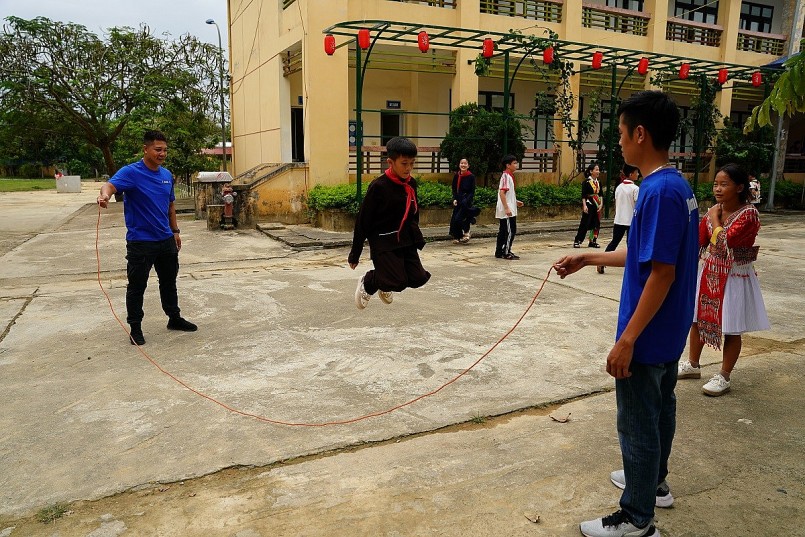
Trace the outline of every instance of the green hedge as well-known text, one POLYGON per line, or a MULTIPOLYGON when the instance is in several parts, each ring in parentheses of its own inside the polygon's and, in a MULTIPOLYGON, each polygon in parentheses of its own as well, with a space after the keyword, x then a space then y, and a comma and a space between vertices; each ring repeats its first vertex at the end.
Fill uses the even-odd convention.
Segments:
MULTIPOLYGON (((581 197, 581 185, 575 184, 564 186, 534 184, 516 189, 517 198, 527 206, 535 207, 556 205, 577 204, 581 197)), ((308 210, 314 212, 326 209, 342 209, 355 215, 359 208, 355 198, 356 190, 355 185, 346 185, 328 186, 316 185, 307 195, 308 210)), ((450 185, 434 182, 419 182, 417 194, 419 203, 422 207, 440 207, 444 208, 452 206, 452 193, 450 185)), ((474 204, 478 207, 494 207, 497 201, 497 189, 489 187, 476 187, 474 204)), ((369 184, 363 184, 364 195, 369 184)))
MULTIPOLYGON (((581 197, 581 183, 572 183, 564 186, 536 183, 516 189, 517 199, 523 202, 525 206, 532 207, 571 205, 579 204, 581 197)), ((359 207, 355 197, 356 187, 352 185, 327 186, 317 185, 308 193, 307 200, 308 210, 313 213, 326 209, 342 209, 352 214, 357 214, 359 207)), ((434 182, 419 182, 418 188, 418 200, 421 207, 450 207, 452 203, 451 185, 434 182)), ((786 208, 801 208, 802 185, 786 180, 778 180, 775 190, 775 205, 786 208)), ((476 187, 475 202, 476 207, 494 207, 497 201, 497 189, 489 187, 476 187)), ((699 202, 713 200, 712 182, 699 182, 695 194, 699 202)), ((764 200, 768 197, 768 178, 761 178, 761 189, 764 200)), ((364 183, 362 187, 364 195, 369 183, 364 183)))

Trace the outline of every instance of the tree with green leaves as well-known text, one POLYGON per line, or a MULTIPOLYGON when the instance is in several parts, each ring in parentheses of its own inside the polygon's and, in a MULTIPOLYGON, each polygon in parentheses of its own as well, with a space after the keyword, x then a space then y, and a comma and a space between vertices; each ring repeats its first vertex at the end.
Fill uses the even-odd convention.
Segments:
POLYGON ((468 103, 458 107, 450 113, 449 129, 440 145, 441 154, 448 159, 451 169, 457 170, 459 161, 463 158, 467 158, 475 175, 480 178, 501 170, 500 161, 503 156, 503 140, 508 135, 507 152, 514 155, 521 161, 525 153, 525 145, 523 139, 523 125, 517 119, 510 117, 505 119, 501 112, 489 111, 475 103, 468 103))
POLYGON ((127 27, 110 29, 103 39, 78 24, 53 21, 40 17, 29 20, 9 16, 0 37, 0 110, 13 110, 22 103, 31 111, 52 118, 54 131, 68 131, 100 151, 108 174, 112 174, 118 169, 114 148, 117 140, 135 118, 148 127, 169 130, 158 122, 171 102, 182 102, 192 117, 203 116, 213 118, 218 114, 218 49, 189 35, 184 35, 174 40, 154 37, 146 25, 135 30, 127 27))
POLYGON ((769 125, 745 135, 740 128, 732 123, 729 118, 724 118, 724 127, 719 133, 715 146, 716 160, 716 166, 720 167, 728 163, 736 163, 741 165, 750 172, 758 176, 768 173, 771 169, 774 150, 774 133, 769 125))
POLYGON ((768 97, 759 105, 754 108, 744 127, 744 132, 748 133, 759 127, 771 125, 771 111, 775 112, 780 116, 792 116, 797 113, 805 113, 805 38, 800 43, 800 51, 786 60, 783 65, 784 71, 776 81, 768 97))

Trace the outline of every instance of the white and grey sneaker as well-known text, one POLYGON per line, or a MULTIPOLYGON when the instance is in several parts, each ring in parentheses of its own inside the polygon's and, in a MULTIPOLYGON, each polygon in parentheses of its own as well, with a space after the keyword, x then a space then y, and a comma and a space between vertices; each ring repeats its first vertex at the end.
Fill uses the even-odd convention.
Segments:
POLYGON ((730 381, 726 380, 720 373, 716 373, 702 388, 703 393, 710 396, 720 396, 730 391, 730 381))
POLYGON ((697 379, 701 378, 701 371, 700 367, 696 366, 697 367, 692 366, 688 360, 684 359, 679 361, 678 368, 678 379, 697 379))
POLYGON ((393 292, 389 291, 386 291, 378 290, 378 296, 383 303, 386 304, 391 304, 393 300, 393 292))
MULTIPOLYGON (((669 486, 665 480, 659 484, 656 490, 655 507, 668 508, 673 505, 674 499, 670 491, 669 486)), ((618 488, 622 490, 625 489, 626 483, 624 470, 623 469, 611 472, 610 477, 612 483, 618 488)))
POLYGON ((611 515, 598 519, 582 522, 580 526, 581 533, 587 537, 660 537, 660 534, 653 524, 649 522, 644 528, 637 527, 621 509, 611 515))
POLYGON ((365 292, 364 283, 365 274, 359 280, 355 293, 355 302, 358 309, 365 309, 371 297, 372 296, 365 292))

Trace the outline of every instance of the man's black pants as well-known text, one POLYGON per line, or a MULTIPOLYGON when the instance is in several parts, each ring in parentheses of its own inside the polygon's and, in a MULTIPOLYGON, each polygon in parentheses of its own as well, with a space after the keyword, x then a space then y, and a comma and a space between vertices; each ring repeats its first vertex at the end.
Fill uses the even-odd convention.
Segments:
POLYGON ((161 303, 163 310, 168 317, 178 317, 180 313, 176 283, 179 269, 178 256, 178 250, 175 238, 170 238, 163 241, 127 241, 127 269, 128 283, 126 295, 127 319, 128 324, 141 323, 144 315, 143 310, 143 302, 150 272, 152 267, 156 270, 158 278, 161 303))

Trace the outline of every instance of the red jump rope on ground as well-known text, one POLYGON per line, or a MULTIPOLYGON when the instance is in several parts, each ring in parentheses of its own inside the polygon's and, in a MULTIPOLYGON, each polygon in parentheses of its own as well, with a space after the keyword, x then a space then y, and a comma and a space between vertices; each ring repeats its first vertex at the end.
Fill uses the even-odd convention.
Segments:
MULTIPOLYGON (((481 362, 501 343, 514 331, 530 310, 544 287, 553 268, 551 267, 525 310, 511 328, 471 365, 455 376, 435 389, 402 403, 387 409, 373 412, 348 419, 327 421, 311 423, 307 422, 293 422, 270 418, 238 409, 218 400, 191 386, 165 369, 137 344, 137 349, 155 368, 178 384, 195 394, 221 407, 230 412, 271 424, 296 427, 320 427, 349 424, 376 417, 382 416, 411 405, 416 402, 436 394, 462 377, 473 369, 481 362)), ((116 313, 110 297, 103 285, 101 279, 101 268, 99 248, 99 235, 101 216, 101 208, 99 204, 95 245, 97 265, 97 279, 100 288, 106 298, 113 316, 126 334, 130 337, 129 330, 116 313)))

